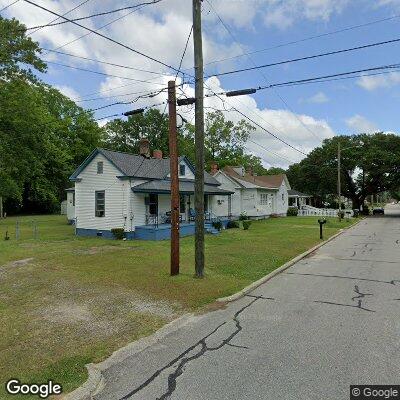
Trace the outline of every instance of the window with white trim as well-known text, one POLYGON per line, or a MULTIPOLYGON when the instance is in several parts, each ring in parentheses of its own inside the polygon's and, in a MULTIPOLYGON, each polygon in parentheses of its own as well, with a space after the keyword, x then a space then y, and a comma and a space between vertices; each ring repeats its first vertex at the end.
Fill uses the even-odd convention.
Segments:
POLYGON ((105 192, 104 190, 102 191, 95 191, 95 216, 98 217, 105 217, 105 192))
POLYGON ((104 166, 102 161, 98 161, 100 162, 97 162, 97 174, 103 174, 103 170, 104 166))
POLYGON ((268 203, 268 194, 266 193, 261 193, 260 196, 260 205, 267 205, 268 203))

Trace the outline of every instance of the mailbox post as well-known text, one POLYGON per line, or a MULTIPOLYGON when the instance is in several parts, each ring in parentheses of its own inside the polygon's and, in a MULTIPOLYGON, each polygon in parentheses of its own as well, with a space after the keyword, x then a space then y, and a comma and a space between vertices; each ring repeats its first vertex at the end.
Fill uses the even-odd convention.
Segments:
POLYGON ((320 228, 320 239, 323 239, 323 225, 327 222, 325 218, 321 219, 318 219, 318 221, 320 228))

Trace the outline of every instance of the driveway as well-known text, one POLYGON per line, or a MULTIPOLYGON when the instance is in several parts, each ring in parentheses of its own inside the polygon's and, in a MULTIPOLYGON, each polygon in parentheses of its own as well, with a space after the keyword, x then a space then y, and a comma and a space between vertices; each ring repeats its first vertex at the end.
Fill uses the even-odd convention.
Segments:
POLYGON ((400 384, 400 219, 392 217, 377 217, 364 220, 292 267, 225 308, 193 319, 148 348, 134 354, 126 354, 125 359, 104 371, 104 385, 95 400, 142 399, 297 399, 349 399, 349 385, 354 384, 400 384))

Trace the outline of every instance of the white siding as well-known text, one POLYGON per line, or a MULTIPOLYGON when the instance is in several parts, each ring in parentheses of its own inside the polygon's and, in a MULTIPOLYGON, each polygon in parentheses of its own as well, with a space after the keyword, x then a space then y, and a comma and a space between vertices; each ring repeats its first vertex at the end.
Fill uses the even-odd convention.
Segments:
POLYGON ((145 225, 146 221, 146 213, 145 198, 145 194, 132 192, 131 188, 140 184, 147 182, 146 180, 131 180, 130 182, 129 195, 130 199, 129 222, 129 230, 134 231, 136 226, 140 226, 145 225))
POLYGON ((81 180, 75 183, 75 194, 76 204, 75 209, 77 220, 77 228, 105 230, 125 226, 128 214, 129 198, 128 194, 129 186, 129 181, 116 178, 122 173, 102 155, 98 154, 77 177, 81 180), (105 217, 95 217, 95 191, 100 191, 105 190, 105 217), (97 174, 97 161, 103 161, 103 174, 97 174))
POLYGON ((281 215, 286 215, 288 207, 288 189, 286 184, 284 180, 283 181, 277 193, 276 198, 276 207, 274 212, 281 215))
POLYGON ((244 212, 250 217, 255 217, 260 216, 260 215, 257 209, 258 207, 258 196, 257 189, 244 189, 242 192, 242 212, 244 212))
MULTIPOLYGON (((231 196, 231 212, 233 216, 239 216, 242 210, 242 199, 241 188, 235 183, 230 179, 226 177, 223 173, 219 172, 213 177, 221 183, 220 188, 234 192, 231 196)), ((211 210, 215 215, 220 216, 228 216, 228 196, 210 196, 210 206, 211 210)))
POLYGON ((67 213, 67 218, 70 222, 71 221, 75 219, 75 207, 73 199, 74 195, 74 192, 67 191, 67 201, 66 205, 67 213))

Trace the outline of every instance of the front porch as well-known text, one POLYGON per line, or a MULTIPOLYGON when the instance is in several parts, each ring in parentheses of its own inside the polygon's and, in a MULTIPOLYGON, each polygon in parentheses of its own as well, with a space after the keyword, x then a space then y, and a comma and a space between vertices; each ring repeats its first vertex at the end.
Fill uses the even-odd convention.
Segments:
MULTIPOLYGON (((166 240, 170 239, 171 235, 171 224, 167 223, 161 223, 159 224, 155 224, 139 226, 136 226, 133 239, 142 240, 166 240)), ((190 236, 195 234, 195 223, 191 221, 192 222, 186 222, 180 223, 179 228, 180 237, 190 236)), ((212 220, 206 220, 204 225, 207 233, 218 234, 219 232, 215 230, 212 226, 212 220)), ((226 228, 230 218, 219 218, 218 220, 222 222, 223 228, 226 228)))

